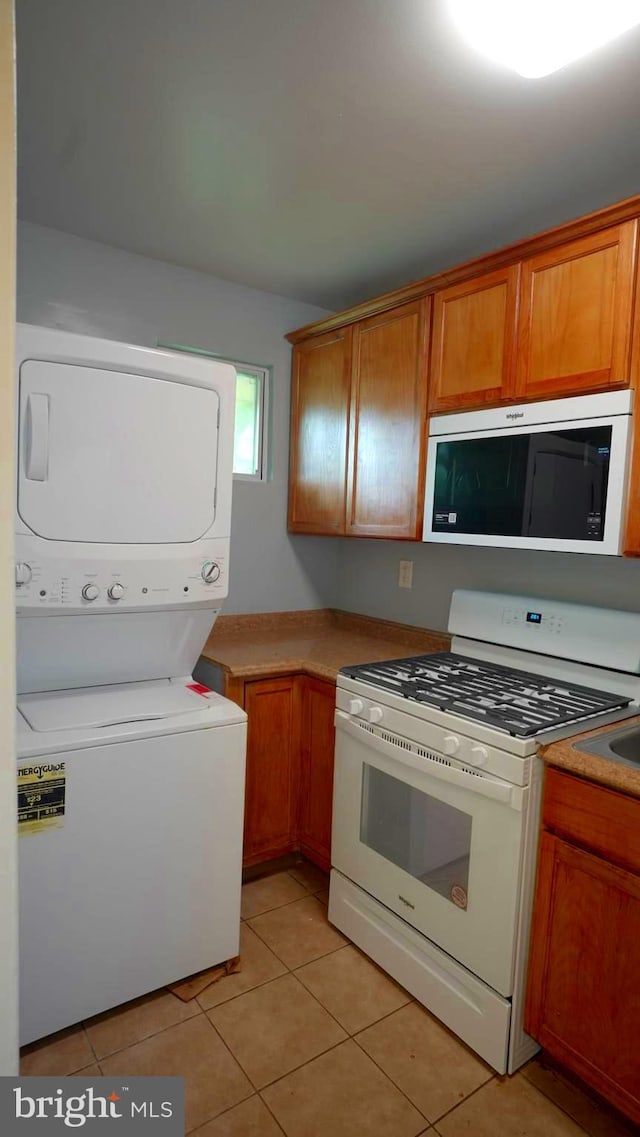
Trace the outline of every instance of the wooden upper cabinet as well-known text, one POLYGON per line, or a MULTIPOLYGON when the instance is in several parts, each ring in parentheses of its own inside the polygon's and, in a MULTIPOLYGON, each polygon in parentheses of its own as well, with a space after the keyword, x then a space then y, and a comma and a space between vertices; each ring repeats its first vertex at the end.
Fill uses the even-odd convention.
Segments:
POLYGON ((522 264, 518 343, 517 396, 525 398, 554 396, 629 384, 632 313, 638 221, 632 220, 549 250, 526 260, 522 264))
POLYGON ((315 337, 296 346, 293 353, 290 472, 288 529, 294 532, 324 534, 344 534, 352 330, 345 328, 323 336, 315 337))
POLYGON ((351 535, 417 539, 421 536, 425 469, 424 447, 426 427, 427 340, 430 299, 424 298, 359 322, 353 329, 353 348, 346 533, 351 535))
POLYGON ((429 396, 429 411, 438 412, 494 404, 513 397, 515 381, 514 362, 519 266, 514 265, 444 289, 435 295, 429 396))

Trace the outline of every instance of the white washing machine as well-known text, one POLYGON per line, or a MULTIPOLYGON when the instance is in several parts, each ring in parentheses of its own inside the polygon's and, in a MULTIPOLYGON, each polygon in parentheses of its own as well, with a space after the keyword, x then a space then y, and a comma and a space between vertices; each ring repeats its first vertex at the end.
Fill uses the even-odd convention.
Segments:
POLYGON ((21 1018, 23 1044, 238 954, 246 718, 240 707, 192 682, 191 673, 228 589, 235 372, 229 365, 22 325, 18 331, 18 449, 16 539, 21 1018))

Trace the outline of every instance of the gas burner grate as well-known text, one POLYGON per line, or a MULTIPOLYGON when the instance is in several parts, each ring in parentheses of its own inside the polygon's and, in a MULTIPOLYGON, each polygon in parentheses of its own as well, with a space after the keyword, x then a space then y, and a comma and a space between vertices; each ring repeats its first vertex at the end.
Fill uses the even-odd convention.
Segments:
POLYGON ((548 730, 627 706, 632 701, 628 697, 585 687, 509 667, 451 653, 441 653, 341 668, 343 674, 414 701, 456 714, 518 737, 531 737, 548 730))

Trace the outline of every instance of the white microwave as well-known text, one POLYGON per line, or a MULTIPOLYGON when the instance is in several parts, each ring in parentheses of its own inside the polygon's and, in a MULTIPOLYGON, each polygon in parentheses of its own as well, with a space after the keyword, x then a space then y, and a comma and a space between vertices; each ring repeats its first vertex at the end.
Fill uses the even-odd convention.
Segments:
POLYGON ((423 541, 617 555, 621 547, 631 430, 632 392, 628 390, 432 417, 429 425, 423 541))

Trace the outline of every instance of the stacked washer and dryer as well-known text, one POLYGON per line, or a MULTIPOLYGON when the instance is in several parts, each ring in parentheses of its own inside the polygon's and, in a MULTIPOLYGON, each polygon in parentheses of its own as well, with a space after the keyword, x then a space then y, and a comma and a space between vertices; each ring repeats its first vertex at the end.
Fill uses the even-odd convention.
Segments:
POLYGON ((238 954, 246 730, 243 710, 193 681, 192 671, 228 590, 235 388, 235 370, 228 364, 24 325, 18 328, 16 538, 21 1031, 22 1045, 238 954))

